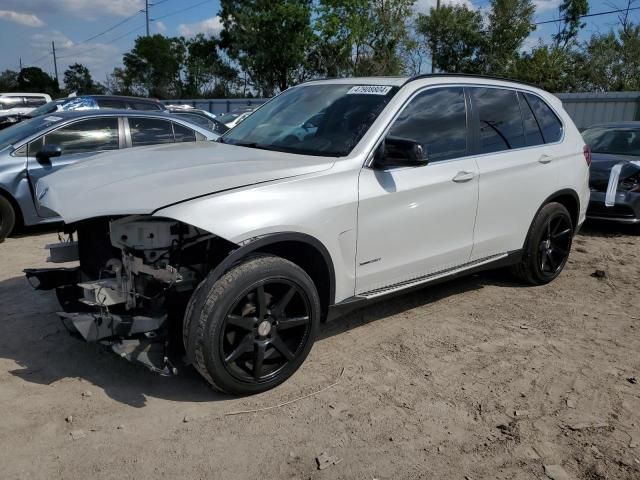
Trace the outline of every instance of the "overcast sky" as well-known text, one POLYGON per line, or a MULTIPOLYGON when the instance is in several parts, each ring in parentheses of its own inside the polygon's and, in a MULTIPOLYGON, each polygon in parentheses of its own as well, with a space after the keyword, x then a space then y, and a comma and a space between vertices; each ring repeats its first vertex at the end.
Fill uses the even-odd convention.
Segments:
MULTIPOLYGON (((55 41, 58 57, 59 78, 68 65, 77 62, 88 66, 96 80, 104 81, 105 75, 121 64, 122 54, 130 49, 136 36, 145 33, 144 0, 0 0, 0 71, 7 69, 18 70, 20 57, 24 66, 37 65, 53 75, 53 58, 51 54, 51 40, 55 41)), ((150 10, 150 32, 174 36, 181 35, 187 37, 200 33, 216 34, 221 27, 217 14, 219 10, 219 0, 152 0, 150 10)), ((593 32, 605 32, 618 24, 617 16, 613 14, 587 19, 587 26, 581 34, 581 38, 588 38, 593 32)), ((558 18, 558 6, 561 0, 533 0, 537 7, 536 22, 558 18)), ((590 0, 591 14, 626 6, 628 0, 590 0)), ((541 38, 547 41, 556 30, 555 23, 538 27, 527 41, 527 46, 532 46, 541 38)), ((478 8, 485 8, 490 0, 442 0, 442 4, 461 3, 478 8)), ((417 0, 415 10, 426 12, 437 0, 417 0)), ((635 10, 631 18, 635 21, 640 21, 640 10, 635 10)))

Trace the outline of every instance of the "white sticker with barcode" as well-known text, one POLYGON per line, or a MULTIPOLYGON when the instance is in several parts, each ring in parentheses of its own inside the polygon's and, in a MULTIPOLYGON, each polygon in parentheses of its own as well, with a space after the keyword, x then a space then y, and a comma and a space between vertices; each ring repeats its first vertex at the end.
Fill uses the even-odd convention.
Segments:
POLYGON ((44 118, 44 120, 48 122, 56 122, 62 120, 62 118, 61 117, 53 116, 49 116, 44 118))
POLYGON ((363 85, 359 86, 355 86, 350 89, 346 94, 356 94, 379 95, 385 95, 393 88, 389 86, 363 85))

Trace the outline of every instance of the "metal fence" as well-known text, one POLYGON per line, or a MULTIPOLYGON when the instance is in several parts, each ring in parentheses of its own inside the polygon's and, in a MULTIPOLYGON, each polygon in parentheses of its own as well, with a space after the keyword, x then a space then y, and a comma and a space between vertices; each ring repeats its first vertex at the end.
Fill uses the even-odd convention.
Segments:
POLYGON ((607 122, 635 120, 640 120, 640 92, 632 91, 627 92, 585 93, 560 93, 555 95, 563 102, 564 108, 574 121, 579 129, 582 130, 592 125, 607 122))
MULTIPOLYGON (((640 92, 628 92, 582 93, 559 93, 555 95, 561 99, 566 110, 580 129, 584 129, 594 124, 613 121, 640 120, 640 92)), ((269 100, 262 98, 244 98, 240 99, 194 99, 164 100, 163 104, 187 104, 217 114, 225 113, 242 107, 251 106, 256 107, 269 100)))

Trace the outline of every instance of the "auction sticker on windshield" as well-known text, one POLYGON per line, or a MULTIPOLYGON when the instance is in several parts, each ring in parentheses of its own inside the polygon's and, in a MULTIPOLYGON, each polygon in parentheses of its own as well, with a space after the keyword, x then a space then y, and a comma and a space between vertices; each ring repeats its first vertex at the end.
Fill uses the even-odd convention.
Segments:
POLYGON ((362 86, 355 86, 350 89, 346 94, 359 94, 380 95, 385 95, 393 88, 389 86, 361 85, 362 86))
POLYGON ((56 122, 62 120, 62 118, 61 117, 53 116, 49 116, 44 118, 44 120, 48 122, 56 122))

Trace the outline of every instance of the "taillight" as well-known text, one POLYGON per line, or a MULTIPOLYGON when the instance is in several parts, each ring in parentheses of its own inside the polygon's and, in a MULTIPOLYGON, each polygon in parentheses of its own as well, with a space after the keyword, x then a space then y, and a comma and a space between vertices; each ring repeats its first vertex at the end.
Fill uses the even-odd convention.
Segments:
POLYGON ((585 145, 583 149, 583 152, 585 160, 588 166, 591 166, 592 160, 592 155, 591 150, 589 145, 585 145))

